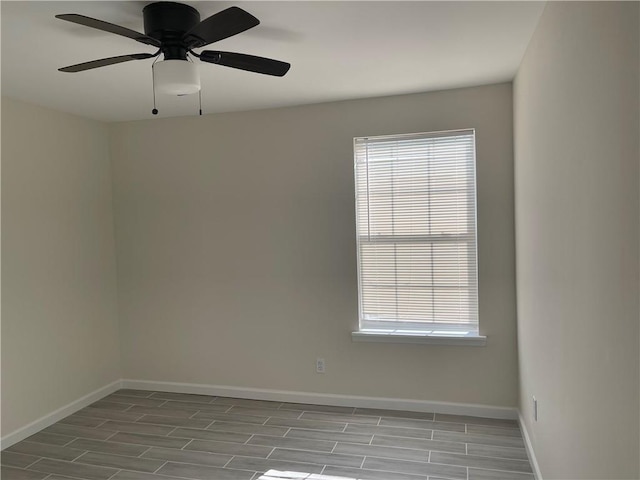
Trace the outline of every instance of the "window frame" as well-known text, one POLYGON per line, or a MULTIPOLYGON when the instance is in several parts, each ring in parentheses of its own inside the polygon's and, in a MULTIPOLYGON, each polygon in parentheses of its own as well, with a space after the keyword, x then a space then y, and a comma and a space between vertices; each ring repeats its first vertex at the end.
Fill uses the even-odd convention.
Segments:
MULTIPOLYGON (((354 168, 356 245, 357 253, 358 309, 358 330, 352 333, 352 340, 362 342, 422 343, 446 345, 465 345, 482 346, 486 344, 486 336, 480 335, 479 302, 478 244, 477 201, 478 195, 476 133, 474 128, 461 129, 414 133, 387 135, 353 137, 354 168), (363 308, 363 287, 361 269, 361 226, 359 221, 358 204, 358 142, 371 139, 382 140, 399 140, 415 138, 433 138, 460 135, 471 133, 473 140, 473 155, 472 164, 474 192, 472 197, 474 213, 473 225, 475 231, 459 234, 452 237, 445 235, 448 240, 468 237, 473 234, 475 238, 474 246, 475 288, 476 297, 475 308, 475 328, 465 334, 457 334, 452 330, 466 331, 470 329, 470 324, 456 325, 450 322, 423 322, 424 329, 415 329, 416 322, 397 320, 399 319, 379 320, 366 319, 363 308), (444 327, 439 329, 433 327, 444 327)), ((425 241, 420 244, 438 244, 434 239, 442 235, 422 235, 425 241)), ((389 243, 394 245, 402 242, 402 236, 389 235, 389 243)), ((417 235, 405 240, 413 241, 421 235, 417 235)))

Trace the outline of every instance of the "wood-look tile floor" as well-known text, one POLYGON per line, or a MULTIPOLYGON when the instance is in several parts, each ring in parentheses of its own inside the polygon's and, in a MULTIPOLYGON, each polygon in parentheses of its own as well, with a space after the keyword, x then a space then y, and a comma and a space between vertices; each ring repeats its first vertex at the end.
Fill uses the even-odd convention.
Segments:
POLYGON ((184 480, 255 480, 262 478, 397 480, 534 480, 520 431, 515 421, 436 414, 297 404, 135 390, 120 390, 3 451, 0 455, 2 480, 184 480))

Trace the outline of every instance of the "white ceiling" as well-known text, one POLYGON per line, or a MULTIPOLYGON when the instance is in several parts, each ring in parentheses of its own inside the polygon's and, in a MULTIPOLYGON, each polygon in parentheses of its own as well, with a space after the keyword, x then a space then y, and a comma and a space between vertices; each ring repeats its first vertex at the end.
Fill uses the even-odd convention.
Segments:
MULTIPOLYGON (((191 2, 186 2, 199 10, 203 19, 232 5, 238 5, 261 20, 259 26, 206 48, 253 54, 291 62, 291 71, 283 78, 271 77, 209 64, 199 64, 204 113, 249 110, 454 88, 507 81, 513 78, 544 6, 544 2, 409 2, 387 1, 276 2, 266 1, 240 2, 191 2)), ((154 52, 154 48, 125 38, 55 19, 55 13, 78 13, 143 32, 142 9, 149 1, 117 2, 90 1, 74 2, 3 2, 1 6, 2 94, 29 102, 95 119, 116 121, 152 118, 151 60, 135 61, 74 74, 57 72, 60 67, 95 59, 131 53, 154 52)), ((161 117, 196 114, 198 97, 192 95, 184 97, 157 97, 161 117)))

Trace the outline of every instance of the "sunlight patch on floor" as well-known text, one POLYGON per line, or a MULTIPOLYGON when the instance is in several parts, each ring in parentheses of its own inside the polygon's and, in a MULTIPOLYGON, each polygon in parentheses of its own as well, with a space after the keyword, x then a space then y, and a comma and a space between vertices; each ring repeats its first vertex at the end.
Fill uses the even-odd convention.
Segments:
POLYGON ((345 477, 329 476, 318 474, 313 474, 300 472, 269 470, 257 480, 358 480, 351 477, 345 477))

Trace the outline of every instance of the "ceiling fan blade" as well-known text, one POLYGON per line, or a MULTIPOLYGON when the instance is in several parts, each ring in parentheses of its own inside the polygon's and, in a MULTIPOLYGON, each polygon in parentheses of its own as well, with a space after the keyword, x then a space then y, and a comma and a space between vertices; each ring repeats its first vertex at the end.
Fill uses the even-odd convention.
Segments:
POLYGON ((198 48, 224 39, 240 33, 256 26, 260 23, 257 18, 240 8, 235 6, 226 9, 209 17, 198 24, 185 34, 183 38, 191 48, 198 48))
POLYGON ((106 58, 82 63, 58 69, 59 71, 64 72, 74 73, 97 68, 135 60, 140 60, 154 57, 158 54, 139 53, 106 58))
POLYGON ((290 67, 289 63, 262 57, 230 52, 214 51, 203 51, 200 55, 200 59, 205 62, 217 64, 233 68, 274 76, 282 77, 287 73, 290 67))
POLYGON ((93 28, 133 39, 141 43, 160 47, 161 43, 159 40, 130 29, 82 15, 76 14, 61 14, 56 16, 56 18, 93 28))

